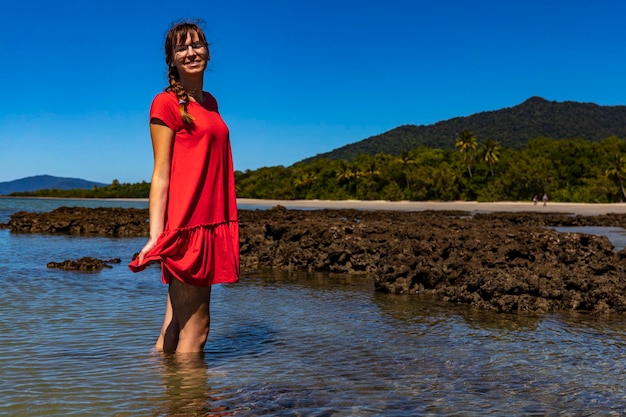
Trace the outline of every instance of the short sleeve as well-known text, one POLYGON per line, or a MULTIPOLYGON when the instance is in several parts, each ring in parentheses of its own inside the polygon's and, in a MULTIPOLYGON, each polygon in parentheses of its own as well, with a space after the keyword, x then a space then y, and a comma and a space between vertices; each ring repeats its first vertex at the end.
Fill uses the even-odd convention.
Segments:
POLYGON ((207 101, 204 105, 207 110, 212 111, 219 113, 217 100, 216 100, 214 96, 209 93, 205 93, 205 96, 207 101))
POLYGON ((181 127, 183 123, 179 111, 178 101, 173 93, 168 92, 164 92, 157 95, 153 101, 150 110, 150 121, 154 118, 162 120, 168 127, 174 131, 178 131, 181 127))

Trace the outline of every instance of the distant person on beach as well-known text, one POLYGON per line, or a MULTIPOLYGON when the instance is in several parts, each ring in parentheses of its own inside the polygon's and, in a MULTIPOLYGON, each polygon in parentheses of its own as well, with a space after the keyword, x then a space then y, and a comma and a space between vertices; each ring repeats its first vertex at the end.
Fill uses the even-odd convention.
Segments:
POLYGON ((536 194, 533 198, 533 201, 534 205, 537 205, 538 199, 537 195, 536 194))
POLYGON ((143 270, 151 263, 160 261, 163 283, 169 285, 164 321, 155 348, 168 353, 201 353, 207 340, 210 324, 211 285, 237 282, 239 278, 239 227, 237 213, 234 174, 228 128, 220 116, 216 99, 203 89, 204 74, 210 57, 209 47, 202 29, 195 22, 183 22, 173 26, 165 37, 165 59, 168 69, 169 86, 154 98, 150 110, 149 123, 154 159, 149 202, 150 237, 135 259, 128 266, 134 273, 143 270))
POLYGON ((548 198, 547 194, 544 193, 543 198, 542 196, 543 206, 545 206, 547 205, 548 198))

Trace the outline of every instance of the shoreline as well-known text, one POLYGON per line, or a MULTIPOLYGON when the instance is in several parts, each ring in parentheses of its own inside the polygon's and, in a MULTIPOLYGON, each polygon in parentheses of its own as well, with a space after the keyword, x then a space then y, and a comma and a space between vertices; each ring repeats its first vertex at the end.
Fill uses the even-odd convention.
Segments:
MULTIPOLYGON (((536 206, 531 202, 487 202, 465 201, 420 201, 350 200, 285 200, 238 198, 237 203, 239 207, 243 209, 259 207, 264 208, 271 208, 279 205, 289 209, 351 209, 375 211, 379 210, 396 211, 461 211, 473 213, 512 212, 528 212, 569 214, 591 216, 608 214, 612 213, 619 214, 626 214, 626 203, 576 203, 548 202, 545 207, 541 201, 536 206)), ((50 199, 65 200, 121 201, 133 201, 148 202, 148 198, 92 198, 23 197, 0 196, 2 198, 50 199)))
POLYGON ((346 209, 404 211, 462 211, 474 213, 513 212, 555 213, 581 215, 600 215, 612 213, 621 214, 626 214, 626 203, 597 204, 548 202, 545 207, 540 201, 536 206, 531 202, 509 202, 443 201, 389 201, 377 200, 373 201, 351 200, 278 200, 248 199, 242 198, 237 200, 238 205, 245 206, 273 207, 279 205, 283 206, 288 209, 346 209))

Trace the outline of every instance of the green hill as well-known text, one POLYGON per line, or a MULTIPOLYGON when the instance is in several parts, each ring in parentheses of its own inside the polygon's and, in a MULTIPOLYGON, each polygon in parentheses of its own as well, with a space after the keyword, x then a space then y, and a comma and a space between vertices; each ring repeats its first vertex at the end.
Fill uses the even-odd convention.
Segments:
POLYGON ((106 186, 106 184, 74 178, 57 177, 48 175, 38 175, 36 176, 28 177, 5 182, 0 182, 0 195, 7 195, 16 192, 30 192, 45 189, 71 190, 74 189, 91 189, 95 186, 99 187, 106 186))
POLYGON ((469 130, 481 141, 490 137, 504 147, 512 149, 523 149, 528 141, 540 137, 555 139, 566 139, 581 138, 596 142, 611 136, 626 137, 626 106, 602 106, 592 103, 584 103, 569 101, 561 102, 549 101, 539 97, 532 97, 519 105, 494 111, 481 112, 465 117, 457 117, 430 125, 403 125, 391 130, 304 160, 308 161, 319 158, 340 159, 350 160, 360 154, 374 155, 380 153, 399 155, 401 151, 414 149, 421 146, 440 149, 454 149, 455 141, 460 131, 469 130))

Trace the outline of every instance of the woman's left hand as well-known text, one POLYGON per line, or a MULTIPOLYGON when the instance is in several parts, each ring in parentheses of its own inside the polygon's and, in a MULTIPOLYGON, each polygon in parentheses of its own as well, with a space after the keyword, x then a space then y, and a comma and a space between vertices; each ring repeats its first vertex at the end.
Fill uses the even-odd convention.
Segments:
POLYGON ((139 253, 137 257, 137 264, 140 265, 143 263, 145 256, 151 249, 155 247, 157 240, 157 239, 150 238, 146 244, 144 246, 139 253))

